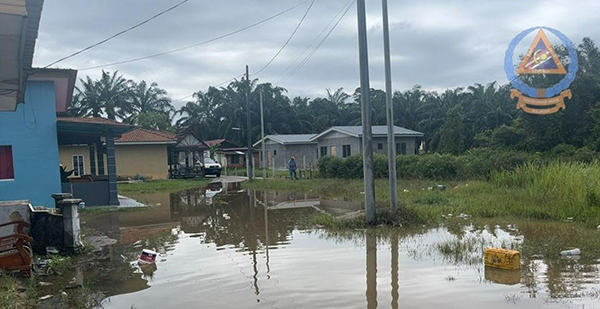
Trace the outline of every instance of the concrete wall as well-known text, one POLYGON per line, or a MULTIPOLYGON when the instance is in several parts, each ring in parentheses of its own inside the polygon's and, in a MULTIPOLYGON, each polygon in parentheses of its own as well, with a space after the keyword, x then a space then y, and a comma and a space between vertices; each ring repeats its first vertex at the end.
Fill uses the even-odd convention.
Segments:
POLYGON ((168 164, 167 145, 116 145, 115 151, 116 153, 116 159, 117 175, 133 177, 137 175, 137 174, 155 179, 167 179, 169 175, 168 164))
MULTIPOLYGON (((358 138, 337 132, 332 132, 318 139, 319 155, 320 157, 320 147, 327 147, 327 155, 331 155, 331 147, 336 146, 336 156, 343 157, 343 145, 350 145, 351 155, 357 155, 362 153, 362 138, 358 138)), ((409 155, 416 154, 418 149, 417 138, 413 137, 396 137, 395 140, 396 144, 406 143, 406 154, 409 155)), ((373 149, 375 153, 387 154, 387 137, 373 137, 373 149), (379 144, 383 147, 379 150, 379 144)), ((397 149, 398 153, 401 149, 397 149)))
MULTIPOLYGON (((117 175, 125 177, 133 177, 138 174, 142 176, 151 177, 154 179, 167 179, 169 175, 168 168, 168 160, 167 145, 115 145, 117 175)), ((73 169, 72 160, 72 155, 84 155, 84 165, 85 173, 90 175, 90 169, 89 146, 60 146, 60 161, 69 170, 73 169)), ((105 172, 107 159, 105 155, 105 172)), ((96 165, 98 161, 96 157, 96 165)))
MULTIPOLYGON (((272 166, 273 153, 276 151, 275 160, 275 168, 279 170, 287 170, 287 163, 293 154, 296 158, 298 169, 304 169, 304 162, 303 158, 305 158, 306 165, 306 169, 308 169, 312 163, 313 168, 315 167, 318 161, 317 154, 317 144, 294 144, 282 145, 267 139, 266 144, 267 156, 265 157, 268 161, 269 159, 268 166, 271 170, 272 166)), ((257 147, 262 153, 262 149, 259 144, 257 147)))
POLYGON ((25 104, 19 104, 15 112, 0 112, 0 146, 12 146, 15 179, 11 180, 0 180, 0 201, 19 200, 29 200, 35 206, 55 207, 51 194, 61 192, 56 117, 56 107, 54 86, 53 82, 36 81, 27 83, 25 104))
POLYGON ((84 159, 84 170, 85 174, 90 174, 91 169, 90 165, 89 148, 88 146, 66 146, 62 145, 64 146, 59 146, 59 157, 60 163, 62 163, 66 170, 69 171, 73 169, 73 161, 72 159, 73 155, 83 155, 84 159))
POLYGON ((350 145, 350 155, 356 155, 362 153, 362 147, 361 140, 358 138, 350 136, 337 132, 332 132, 329 134, 325 135, 318 139, 319 155, 321 155, 320 151, 321 147, 327 147, 327 155, 332 155, 332 147, 335 147, 336 151, 335 155, 340 158, 343 157, 343 145, 350 145))
MULTIPOLYGON (((417 138, 413 137, 396 137, 395 140, 396 145, 403 143, 407 144, 406 145, 406 155, 411 155, 417 153, 418 147, 417 138)), ((375 153, 379 153, 387 155, 387 137, 379 137, 377 138, 373 138, 373 148, 375 153), (382 149, 378 149, 379 144, 381 143, 382 149)), ((401 149, 397 148, 397 153, 400 154, 401 149)))

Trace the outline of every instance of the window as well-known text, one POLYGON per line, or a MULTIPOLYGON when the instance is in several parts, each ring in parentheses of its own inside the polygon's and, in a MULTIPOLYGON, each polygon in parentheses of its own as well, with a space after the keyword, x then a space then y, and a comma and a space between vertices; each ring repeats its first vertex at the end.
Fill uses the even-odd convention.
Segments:
POLYGON ((273 150, 273 156, 276 156, 277 155, 277 151, 275 150, 273 150))
POLYGON ((407 144, 405 143, 397 143, 396 146, 396 150, 397 154, 407 155, 407 144))
POLYGON ((383 150, 383 143, 378 143, 377 146, 378 151, 379 150, 383 150))
POLYGON ((78 177, 79 177, 85 174, 84 163, 84 156, 82 155, 73 155, 72 159, 73 161, 73 166, 72 164, 74 171, 73 176, 78 177))
POLYGON ((231 157, 231 164, 239 164, 239 163, 240 159, 239 161, 240 156, 238 155, 234 155, 232 156, 231 157))
POLYGON ((343 154, 343 158, 345 158, 351 156, 351 145, 344 145, 342 146, 343 154))
POLYGON ((14 169, 12 151, 12 146, 0 146, 0 180, 10 180, 14 179, 14 169))
POLYGON ((327 155, 327 147, 325 146, 321 147, 320 148, 320 157, 328 156, 327 155))
POLYGON ((330 155, 335 156, 337 156, 337 147, 335 146, 330 146, 330 155))

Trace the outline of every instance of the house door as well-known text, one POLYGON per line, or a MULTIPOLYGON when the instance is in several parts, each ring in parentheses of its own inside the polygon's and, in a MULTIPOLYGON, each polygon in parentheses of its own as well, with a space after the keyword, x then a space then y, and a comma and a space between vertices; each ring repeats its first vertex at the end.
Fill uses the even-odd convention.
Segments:
POLYGON ((272 154, 270 150, 267 151, 267 156, 266 167, 267 167, 271 166, 272 160, 272 154))

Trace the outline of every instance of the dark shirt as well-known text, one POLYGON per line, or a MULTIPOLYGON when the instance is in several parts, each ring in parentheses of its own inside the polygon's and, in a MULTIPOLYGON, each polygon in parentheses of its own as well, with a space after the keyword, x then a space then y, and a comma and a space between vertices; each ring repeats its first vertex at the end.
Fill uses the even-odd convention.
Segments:
POLYGON ((292 159, 292 161, 291 159, 288 163, 288 166, 289 170, 295 171, 296 169, 296 161, 292 159))

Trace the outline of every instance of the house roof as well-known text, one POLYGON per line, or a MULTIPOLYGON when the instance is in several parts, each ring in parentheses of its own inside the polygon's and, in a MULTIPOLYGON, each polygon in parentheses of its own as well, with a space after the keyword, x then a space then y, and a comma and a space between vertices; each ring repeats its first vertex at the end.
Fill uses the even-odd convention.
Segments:
POLYGON ((123 134, 120 138, 115 140, 116 145, 117 144, 177 144, 177 139, 175 134, 170 132, 160 131, 147 129, 139 127, 137 127, 132 130, 123 134))
POLYGON ((214 140, 204 141, 205 144, 210 147, 211 146, 215 145, 219 145, 226 141, 225 139, 216 139, 218 140, 214 140))
MULTIPOLYGON (((265 140, 269 139, 280 144, 286 145, 287 144, 311 144, 315 142, 311 140, 316 134, 283 134, 281 135, 269 135, 265 136, 265 140)), ((252 145, 255 147, 261 144, 262 139, 252 145)))
POLYGON ((133 125, 126 124, 113 120, 105 118, 99 117, 82 118, 80 117, 57 117, 57 121, 60 122, 78 123, 97 124, 106 125, 125 126, 130 127, 133 125))
MULTIPOLYGON (((321 137, 334 131, 337 132, 356 137, 362 137, 362 126, 335 126, 313 137, 311 140, 314 141, 321 137)), ((396 126, 394 126, 394 136, 415 137, 420 137, 424 136, 424 133, 419 132, 396 126)), ((372 126, 372 135, 374 136, 383 137, 387 136, 387 126, 372 126)))
POLYGON ((135 127, 132 125, 125 124, 112 120, 98 117, 94 118, 61 117, 57 117, 57 128, 59 145, 68 145, 89 143, 93 142, 110 131, 114 132, 115 139, 135 127))

